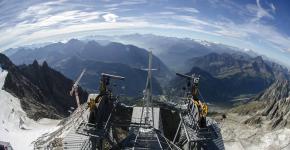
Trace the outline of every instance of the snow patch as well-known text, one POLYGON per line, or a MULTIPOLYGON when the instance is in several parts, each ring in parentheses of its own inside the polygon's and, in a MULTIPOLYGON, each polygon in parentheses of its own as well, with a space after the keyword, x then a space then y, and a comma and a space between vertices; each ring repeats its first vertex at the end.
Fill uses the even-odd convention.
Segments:
POLYGON ((20 100, 4 90, 3 89, 6 77, 8 73, 7 71, 0 68, 0 107, 1 105, 0 114, 0 141, 9 142, 15 150, 29 150, 34 148, 32 142, 37 139, 37 137, 41 136, 42 134, 56 130, 58 128, 57 125, 59 122, 59 120, 44 119, 38 120, 40 121, 35 121, 27 117, 27 115, 21 107, 20 100))
POLYGON ((211 42, 205 41, 207 40, 202 40, 194 39, 194 41, 199 43, 204 46, 209 47, 211 46, 211 42))

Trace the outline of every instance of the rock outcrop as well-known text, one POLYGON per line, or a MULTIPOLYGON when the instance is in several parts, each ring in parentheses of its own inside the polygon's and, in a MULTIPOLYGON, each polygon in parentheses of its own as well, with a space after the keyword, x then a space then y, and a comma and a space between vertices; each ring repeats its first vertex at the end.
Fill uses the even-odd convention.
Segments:
MULTIPOLYGON (((7 77, 6 77, 3 89, 19 98, 20 100, 21 106, 30 118, 37 120, 41 118, 51 118, 56 119, 64 117, 70 114, 69 113, 68 110, 72 107, 76 106, 74 98, 69 95, 69 92, 73 82, 72 80, 68 79, 60 73, 52 69, 44 62, 43 65, 39 65, 36 61, 33 64, 29 65, 16 66, 4 55, 0 53, 0 62, 1 68, 8 71, 7 77)), ((81 100, 85 100, 87 93, 80 89, 81 100)))
POLYGON ((277 81, 273 83, 270 87, 259 95, 252 101, 246 104, 245 104, 233 109, 232 112, 235 112, 241 114, 245 114, 253 116, 251 117, 244 122, 246 124, 254 125, 261 124, 264 122, 270 122, 267 124, 269 128, 273 129, 277 129, 285 127, 290 127, 290 81, 288 80, 277 80, 277 81), (248 108, 248 107, 255 108, 257 108, 247 112, 248 108), (255 107, 252 106, 254 105, 255 107))

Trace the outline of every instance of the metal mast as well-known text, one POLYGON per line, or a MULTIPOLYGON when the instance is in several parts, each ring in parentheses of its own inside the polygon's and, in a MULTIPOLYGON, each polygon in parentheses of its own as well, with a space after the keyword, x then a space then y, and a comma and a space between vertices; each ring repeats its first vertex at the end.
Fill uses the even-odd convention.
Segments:
POLYGON ((152 67, 152 51, 150 51, 149 54, 148 68, 146 69, 148 73, 147 77, 146 86, 144 92, 145 112, 146 110, 145 117, 145 124, 150 124, 149 116, 150 112, 150 108, 151 110, 153 126, 154 126, 154 118, 153 107, 151 103, 152 101, 152 71, 153 70, 152 67))

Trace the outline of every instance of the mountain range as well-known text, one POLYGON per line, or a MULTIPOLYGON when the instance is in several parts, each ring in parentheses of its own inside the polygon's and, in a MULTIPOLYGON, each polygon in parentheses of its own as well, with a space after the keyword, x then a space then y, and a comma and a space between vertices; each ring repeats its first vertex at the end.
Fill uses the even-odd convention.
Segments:
POLYGON ((275 81, 279 79, 289 79, 289 71, 280 65, 270 61, 250 51, 244 52, 236 48, 217 43, 187 39, 149 35, 143 35, 135 34, 133 35, 125 35, 117 37, 89 37, 98 40, 98 42, 90 40, 84 41, 74 39, 70 40, 66 43, 57 43, 49 44, 43 47, 10 49, 6 51, 10 58, 17 64, 30 63, 35 59, 40 62, 47 61, 48 64, 71 79, 75 79, 82 69, 86 68, 87 72, 81 81, 81 85, 88 90, 95 92, 98 86, 99 74, 103 72, 125 76, 125 81, 115 81, 116 85, 114 89, 116 93, 136 97, 140 97, 145 86, 146 72, 141 69, 147 67, 148 54, 146 50, 132 45, 127 45, 110 41, 122 38, 122 41, 140 42, 138 45, 142 42, 144 47, 150 43, 153 47, 159 47, 160 51, 152 50, 157 54, 153 58, 153 66, 157 66, 158 70, 154 72, 153 85, 154 94, 162 94, 165 90, 167 94, 182 95, 182 87, 186 86, 186 81, 174 76, 173 78, 171 70, 177 67, 184 73, 191 74, 195 73, 201 76, 200 87, 205 99, 210 102, 224 104, 230 104, 242 101, 247 101, 253 96, 261 92, 270 86, 275 81))
POLYGON ((203 40, 192 39, 188 38, 182 38, 161 36, 150 34, 127 34, 129 35, 111 36, 90 36, 83 39, 91 39, 100 41, 106 43, 109 41, 117 41, 122 43, 131 44, 148 49, 152 49, 153 52, 168 66, 175 71, 190 71, 183 67, 186 65, 187 60, 192 58, 206 55, 210 53, 236 53, 245 54, 254 57, 259 55, 251 50, 246 50, 235 47, 230 46, 215 42, 211 42, 203 40))
POLYGON ((193 67, 198 67, 208 72, 214 76, 215 77, 220 78, 224 78, 240 74, 240 76, 260 77, 265 79, 270 78, 286 78, 288 73, 288 70, 282 66, 272 62, 263 59, 265 58, 261 57, 262 56, 252 57, 248 55, 242 55, 239 53, 232 53, 234 54, 224 53, 219 54, 217 53, 211 53, 202 57, 195 57, 187 61, 188 66, 193 67))
MULTIPOLYGON (((88 70, 86 76, 89 76, 80 81, 84 88, 92 91, 96 90, 98 86, 99 74, 102 72, 111 73, 123 76, 129 80, 124 80, 125 93, 130 96, 140 96, 145 86, 145 81, 147 72, 141 70, 148 67, 148 54, 146 50, 132 45, 126 45, 119 43, 111 42, 106 45, 102 45, 94 41, 89 41, 85 42, 79 40, 73 39, 65 43, 57 43, 51 44, 38 48, 24 48, 10 49, 6 51, 12 61, 18 65, 30 63, 35 59, 40 62, 46 61, 52 67, 72 79, 75 79, 82 69, 87 68, 88 70)), ((155 56, 153 56, 153 65, 157 70, 153 74, 157 80, 153 79, 156 94, 161 94, 162 92, 159 83, 164 83, 172 76, 172 72, 155 56)))
MULTIPOLYGON (((264 61, 262 57, 252 57, 245 55, 222 53, 223 54, 211 53, 210 54, 203 56, 190 59, 187 64, 189 64, 188 67, 192 67, 190 72, 186 73, 189 75, 196 74, 200 75, 200 89, 203 94, 203 96, 207 101, 215 103, 223 103, 221 104, 236 102, 246 100, 268 88, 273 82, 279 79, 289 79, 289 74, 286 69, 281 66, 277 64, 264 61)), ((170 82, 170 88, 175 92, 180 95, 184 92, 181 89, 186 86, 186 80, 177 77, 170 82)))

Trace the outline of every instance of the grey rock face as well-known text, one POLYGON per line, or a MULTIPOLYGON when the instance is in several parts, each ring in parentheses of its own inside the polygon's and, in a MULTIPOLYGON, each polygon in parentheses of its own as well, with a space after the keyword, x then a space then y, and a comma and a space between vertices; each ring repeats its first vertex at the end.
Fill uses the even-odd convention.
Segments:
MULTIPOLYGON (((257 122, 257 118, 261 118, 262 117, 266 120, 270 120, 270 124, 269 124, 271 129, 274 129, 286 127, 290 127, 290 115, 289 117, 290 111, 290 81, 288 80, 279 80, 274 83, 266 90, 255 99, 255 101, 258 101, 263 102, 259 104, 266 106, 261 109, 262 110, 257 110, 258 112, 252 118, 248 119, 245 123, 247 123, 251 124, 256 122, 257 123, 261 123, 261 121, 257 122)), ((247 108, 247 105, 243 106, 247 108)))
MULTIPOLYGON (((32 64, 27 66, 16 66, 4 55, 0 53, 0 62, 1 68, 8 71, 8 74, 5 80, 3 89, 19 98, 20 100, 21 106, 30 118, 37 120, 44 117, 49 118, 57 119, 69 115, 68 111, 71 107, 75 107, 76 105, 75 99, 68 94, 73 83, 73 81, 67 78, 58 72, 48 67, 46 63, 43 63, 43 65, 39 65, 36 61, 32 64)), ((79 92, 83 101, 87 94, 87 93, 80 89, 79 92)))

